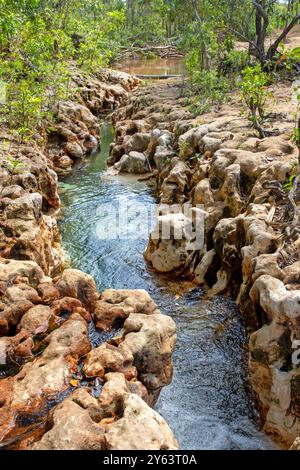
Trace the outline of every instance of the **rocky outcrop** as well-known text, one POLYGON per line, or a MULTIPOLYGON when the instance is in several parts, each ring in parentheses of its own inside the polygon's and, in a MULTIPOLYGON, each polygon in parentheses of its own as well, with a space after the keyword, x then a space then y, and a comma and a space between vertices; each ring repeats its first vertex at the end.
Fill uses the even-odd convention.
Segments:
POLYGON ((54 409, 49 424, 51 428, 38 443, 32 447, 36 450, 161 450, 174 450, 178 448, 178 444, 170 429, 163 419, 143 401, 136 390, 132 391, 132 383, 127 381, 122 374, 112 373, 105 377, 106 382, 98 401, 92 397, 86 389, 79 389, 54 409))
MULTIPOLYGON (((250 370, 254 393, 261 412, 264 429, 288 448, 300 434, 299 395, 299 363, 296 345, 300 343, 299 304, 300 221, 292 226, 293 212, 284 188, 298 160, 298 151, 291 140, 294 124, 294 103, 287 104, 281 97, 294 93, 289 85, 280 84, 273 89, 278 111, 267 124, 269 137, 259 140, 247 120, 241 117, 241 106, 236 96, 232 95, 230 105, 223 105, 220 110, 193 119, 178 98, 177 82, 171 82, 154 87, 150 86, 134 94, 127 105, 116 112, 114 119, 118 121, 116 142, 111 149, 112 164, 124 154, 126 141, 135 142, 135 135, 150 135, 150 142, 144 153, 148 158, 156 178, 156 187, 161 203, 171 210, 159 216, 157 226, 151 236, 144 256, 155 270, 179 276, 187 276, 197 284, 205 286, 209 296, 225 293, 234 297, 244 317, 250 333, 250 370), (203 217, 203 244, 193 244, 194 238, 184 230, 187 222, 191 223, 194 219, 187 220, 183 213, 172 213, 171 205, 190 203, 194 206, 194 214, 201 213, 203 217)), ((300 193, 299 187, 296 202, 299 209, 300 193)))
POLYGON ((48 136, 47 155, 53 162, 56 172, 60 174, 68 173, 76 160, 82 159, 89 153, 95 150, 100 145, 99 138, 99 116, 104 113, 114 109, 128 98, 128 93, 138 85, 139 80, 127 74, 111 70, 104 70, 93 75, 93 76, 76 71, 72 75, 71 89, 75 92, 74 100, 70 101, 61 101, 56 104, 53 111, 56 123, 55 127, 48 136))
POLYGON ((54 109, 56 124, 44 144, 32 142, 18 145, 12 137, 5 135, 0 142, 4 150, 4 140, 11 140, 10 157, 4 161, 1 178, 0 229, 0 447, 17 450, 36 449, 82 450, 129 449, 177 449, 178 444, 167 424, 149 405, 154 404, 162 387, 172 380, 172 354, 176 339, 176 326, 171 318, 163 316, 146 291, 106 291, 100 296, 92 277, 80 271, 66 268, 65 256, 61 249, 56 217, 60 204, 57 192, 57 176, 55 170, 62 174, 68 172, 76 160, 81 159, 98 145, 100 113, 113 109, 125 99, 139 81, 126 74, 106 70, 92 77, 74 72, 74 84, 77 90, 76 101, 58 102, 54 109), (103 341, 98 348, 92 349, 89 336, 94 327, 93 322, 103 330, 121 329, 118 336, 107 342, 103 341))
POLYGON ((0 275, 3 300, 1 315, 0 360, 2 377, 0 381, 0 445, 15 448, 28 448, 47 431, 44 437, 34 448, 61 449, 121 449, 142 449, 147 439, 151 448, 176 448, 176 441, 165 422, 148 406, 154 404, 162 387, 172 381, 172 354, 176 339, 176 326, 172 319, 161 314, 146 291, 104 291, 100 301, 93 279, 89 276, 76 270, 65 270, 61 277, 54 282, 45 276, 37 264, 29 261, 14 261, 2 260, 0 264, 0 275), (120 336, 92 350, 89 339, 89 323, 101 313, 101 324, 104 329, 114 327, 110 314, 115 311, 113 307, 124 313, 118 317, 118 328, 124 327, 120 336), (129 436, 119 439, 119 431, 125 427, 129 436), (86 424, 82 431, 78 431, 77 420, 86 424), (94 406, 81 408, 82 399, 94 406), (134 432, 141 432, 144 437, 138 442, 134 432), (97 389, 101 392, 98 400, 92 396, 97 389), (98 424, 100 420, 103 427, 101 433, 98 424), (12 334, 12 327, 16 328, 16 335, 12 334), (76 422, 76 426, 68 425, 76 422))
POLYGON ((67 262, 66 258, 60 247, 60 239, 55 216, 60 204, 57 188, 57 173, 64 174, 70 171, 76 160, 84 158, 86 154, 97 148, 99 141, 99 114, 112 109, 128 98, 128 93, 138 85, 138 80, 124 73, 106 70, 94 76, 86 75, 74 71, 71 87, 74 91, 74 100, 57 102, 54 108, 55 125, 42 135, 36 134, 32 142, 19 143, 14 136, 3 131, 0 136, 0 152, 3 156, 1 176, 0 227, 0 256, 6 258, 36 261, 47 275, 53 275, 63 269, 67 262))

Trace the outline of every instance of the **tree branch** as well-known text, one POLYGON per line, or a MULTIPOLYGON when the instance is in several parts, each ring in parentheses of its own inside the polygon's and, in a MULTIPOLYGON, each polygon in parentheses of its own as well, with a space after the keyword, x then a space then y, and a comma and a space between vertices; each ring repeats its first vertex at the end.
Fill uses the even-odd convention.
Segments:
POLYGON ((264 20, 267 24, 269 22, 269 18, 268 15, 264 9, 262 5, 255 0, 252 0, 253 5, 257 10, 259 14, 264 20))
POLYGON ((272 59, 279 45, 286 37, 300 19, 300 14, 296 15, 293 19, 280 35, 274 42, 270 47, 267 54, 267 59, 270 60, 272 59))
POLYGON ((228 27, 229 31, 230 31, 237 36, 241 37, 239 38, 245 41, 258 51, 260 51, 259 50, 256 44, 248 37, 236 30, 230 27, 228 27))
POLYGON ((203 20, 199 12, 197 7, 196 0, 192 0, 192 3, 195 14, 198 21, 198 22, 202 23, 203 21, 203 20))

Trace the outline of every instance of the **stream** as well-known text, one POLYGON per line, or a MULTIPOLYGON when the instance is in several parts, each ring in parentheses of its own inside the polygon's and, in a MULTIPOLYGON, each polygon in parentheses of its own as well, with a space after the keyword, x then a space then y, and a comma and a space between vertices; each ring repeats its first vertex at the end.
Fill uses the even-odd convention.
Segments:
POLYGON ((106 288, 146 289, 164 314, 171 315, 178 327, 178 341, 174 356, 174 377, 171 385, 163 389, 156 407, 157 411, 166 419, 179 441, 182 450, 276 449, 276 445, 259 430, 247 378, 246 336, 239 312, 234 302, 227 298, 219 296, 212 300, 205 300, 201 289, 186 285, 183 293, 182 286, 176 280, 156 275, 145 263, 143 254, 147 241, 146 236, 137 240, 120 239, 100 240, 96 232, 97 223, 101 222, 102 209, 107 204, 116 204, 118 197, 135 205, 142 204, 149 209, 156 201, 150 187, 133 176, 110 176, 105 172, 110 143, 115 139, 112 125, 105 121, 102 130, 102 148, 76 167, 71 175, 63 179, 59 184, 62 204, 62 215, 60 224, 63 246, 71 258, 71 266, 93 275, 100 291, 106 288))

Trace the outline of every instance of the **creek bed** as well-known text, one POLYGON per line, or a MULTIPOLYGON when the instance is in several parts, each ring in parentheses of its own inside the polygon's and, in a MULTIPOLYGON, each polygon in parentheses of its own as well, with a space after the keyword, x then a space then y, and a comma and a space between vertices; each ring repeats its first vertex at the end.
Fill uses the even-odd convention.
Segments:
POLYGON ((147 236, 136 240, 129 239, 100 239, 96 229, 108 203, 116 206, 118 198, 136 206, 140 204, 149 209, 156 202, 151 190, 145 182, 139 182, 136 177, 110 176, 105 172, 110 143, 114 140, 113 128, 105 122, 102 131, 102 150, 92 155, 59 184, 62 203, 62 216, 60 223, 63 245, 71 258, 72 266, 90 274, 95 278, 99 291, 109 288, 146 289, 157 303, 162 312, 173 317, 178 326, 178 341, 174 356, 174 378, 172 384, 163 390, 156 406, 157 411, 168 421, 178 439, 182 449, 273 449, 277 447, 269 438, 259 431, 247 379, 246 335, 239 312, 232 300, 220 296, 210 301, 204 299, 203 291, 194 287, 181 292, 179 282, 157 275, 146 265, 143 256, 147 236))

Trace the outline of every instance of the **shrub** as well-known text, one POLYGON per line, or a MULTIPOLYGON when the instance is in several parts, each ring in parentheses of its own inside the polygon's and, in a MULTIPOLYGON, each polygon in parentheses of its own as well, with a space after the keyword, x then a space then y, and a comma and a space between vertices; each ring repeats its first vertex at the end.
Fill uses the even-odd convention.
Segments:
POLYGON ((249 110, 249 119, 255 129, 259 132, 260 138, 265 138, 265 132, 262 126, 266 116, 266 111, 265 106, 268 95, 267 86, 270 81, 270 75, 263 71, 260 64, 253 67, 249 66, 242 71, 243 78, 241 86, 243 99, 249 110))

